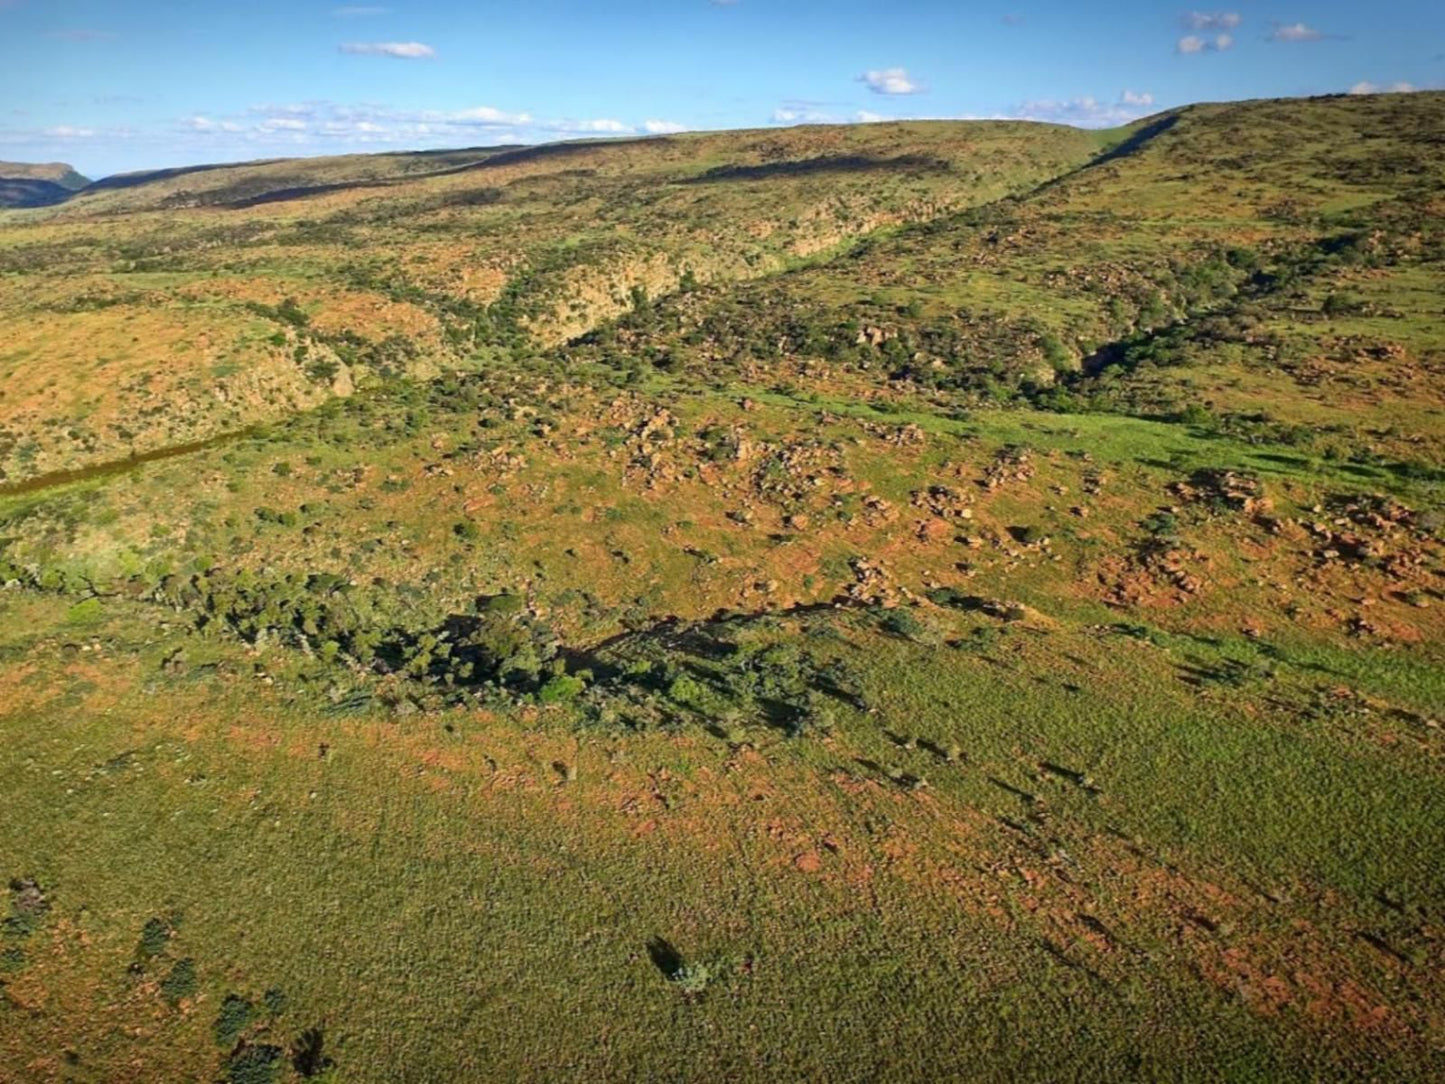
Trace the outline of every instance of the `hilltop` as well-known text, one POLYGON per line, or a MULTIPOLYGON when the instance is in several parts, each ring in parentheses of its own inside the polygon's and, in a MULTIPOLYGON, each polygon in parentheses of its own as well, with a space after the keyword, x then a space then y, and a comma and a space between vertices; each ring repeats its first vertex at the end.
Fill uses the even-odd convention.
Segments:
POLYGON ((76 192, 88 185, 90 181, 75 171, 70 165, 61 163, 35 164, 0 162, 0 209, 50 206, 66 201, 76 192))
POLYGON ((36 1079, 558 1079, 1438 1079, 1444 1071, 1445 739, 1445 93, 1195 105, 1104 133, 1022 122, 911 122, 252 163, 108 178, 51 207, 0 213, 0 787, 0 874, 10 914, 0 929, 0 1062, 36 1079))

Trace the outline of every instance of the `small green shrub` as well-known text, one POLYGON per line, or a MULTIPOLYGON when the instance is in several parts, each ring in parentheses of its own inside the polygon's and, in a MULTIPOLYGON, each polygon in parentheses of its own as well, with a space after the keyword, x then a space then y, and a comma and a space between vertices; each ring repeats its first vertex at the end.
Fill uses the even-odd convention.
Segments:
POLYGON ((1206 407, 1197 403, 1191 403, 1182 410, 1179 415, 1179 421, 1183 424, 1206 430, 1213 430, 1217 428, 1218 422, 1214 414, 1206 407))
POLYGON ((213 1036, 217 1046, 224 1048, 233 1046, 249 1026, 254 1016, 254 1006, 250 1000, 233 993, 227 995, 222 1003, 213 1026, 213 1036))
POLYGON ((538 701, 543 704, 555 704, 573 701, 586 690, 586 680, 580 676, 564 674, 554 676, 544 684, 537 694, 538 701))
POLYGON ((921 620, 909 610, 899 608, 887 611, 881 622, 881 626, 885 632, 908 640, 917 641, 923 638, 928 630, 921 620))
POLYGON ((1347 291, 1330 293, 1325 299, 1322 305, 1322 312, 1327 316, 1333 318, 1361 313, 1366 307, 1365 302, 1357 295, 1347 291))
POLYGON ((227 1079, 230 1084, 272 1084, 277 1080, 283 1065, 283 1052, 281 1048, 267 1044, 247 1044, 233 1054, 227 1065, 227 1079))
POLYGON ((68 625, 77 626, 89 626, 99 623, 103 618, 103 608, 100 598, 91 598, 78 603, 71 607, 67 612, 65 620, 68 625))
POLYGON ((143 958, 154 957, 164 952, 171 938, 171 930, 169 924, 162 919, 154 917, 146 922, 143 928, 138 949, 138 955, 143 958))
POLYGON ((198 991, 198 979, 194 961, 189 957, 176 962, 161 983, 160 991, 164 999, 173 1006, 185 999, 193 996, 198 991))
POLYGON ((710 967, 702 963, 683 963, 668 978, 684 995, 695 997, 701 995, 713 981, 714 976, 710 967))

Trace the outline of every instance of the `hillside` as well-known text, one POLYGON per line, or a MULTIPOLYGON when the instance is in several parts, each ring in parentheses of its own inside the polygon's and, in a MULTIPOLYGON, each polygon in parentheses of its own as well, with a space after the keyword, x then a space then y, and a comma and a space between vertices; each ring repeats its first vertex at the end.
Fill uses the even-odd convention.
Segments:
POLYGON ((28 288, 0 302, 0 470, 13 479, 143 453, 270 421, 393 373, 429 375, 528 347, 549 348, 627 310, 634 287, 661 297, 684 279, 732 281, 766 275, 834 251, 863 234, 1026 191, 1098 151, 1095 134, 1037 125, 1000 123, 740 133, 447 155, 366 157, 205 169, 96 190, 0 233, 0 270, 24 275, 28 288), (79 365, 100 377, 83 383, 54 379, 79 365), (426 176, 398 181, 423 164, 426 176))
POLYGON ((70 166, 62 163, 34 164, 0 162, 0 208, 30 208, 48 206, 63 202, 90 183, 70 166))
POLYGON ((1445 93, 1192 105, 1107 133, 1016 122, 909 122, 217 166, 102 182, 51 208, 0 213, 0 790, 10 796, 0 826, 0 1064, 27 1080, 202 1079, 1437 1080, 1445 1071, 1445 738, 1445 93))

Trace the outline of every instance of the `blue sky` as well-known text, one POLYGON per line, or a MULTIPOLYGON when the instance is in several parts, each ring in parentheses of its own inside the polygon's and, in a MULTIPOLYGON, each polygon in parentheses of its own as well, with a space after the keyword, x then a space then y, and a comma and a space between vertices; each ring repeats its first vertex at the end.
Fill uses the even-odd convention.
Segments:
POLYGON ((1384 0, 1368 5, 1340 0, 1273 0, 1194 9, 1156 0, 1119 0, 1095 9, 1060 0, 729 0, 90 0, 0 0, 0 159, 68 161, 93 176, 131 169, 287 155, 542 141, 585 136, 910 117, 1022 117, 1101 127, 1191 101, 1445 86, 1445 4, 1434 0, 1384 0))

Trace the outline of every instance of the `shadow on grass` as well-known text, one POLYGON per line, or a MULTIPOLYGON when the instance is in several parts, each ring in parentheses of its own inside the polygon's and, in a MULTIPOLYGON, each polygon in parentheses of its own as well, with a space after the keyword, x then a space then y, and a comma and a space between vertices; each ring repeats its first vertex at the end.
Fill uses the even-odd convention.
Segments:
POLYGON ((652 963, 665 978, 671 980, 683 969, 684 961, 679 951, 666 938, 654 937, 647 943, 647 952, 652 963))
POLYGON ((949 163, 925 156, 909 155, 886 158, 877 158, 859 155, 817 157, 809 159, 752 165, 729 165, 716 167, 679 183, 693 185, 738 181, 768 180, 773 178, 900 171, 943 173, 953 170, 949 163))

